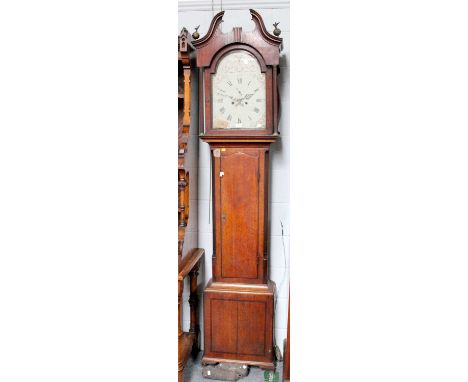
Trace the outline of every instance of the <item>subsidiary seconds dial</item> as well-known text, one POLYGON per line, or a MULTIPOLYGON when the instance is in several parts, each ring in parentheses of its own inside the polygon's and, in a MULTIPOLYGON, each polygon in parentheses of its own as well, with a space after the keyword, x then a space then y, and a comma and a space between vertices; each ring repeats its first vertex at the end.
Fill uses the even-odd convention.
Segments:
POLYGON ((266 100, 265 97, 265 73, 262 73, 259 64, 255 57, 246 51, 239 50, 228 54, 220 60, 216 72, 212 77, 212 95, 213 127, 216 129, 265 129, 266 100))

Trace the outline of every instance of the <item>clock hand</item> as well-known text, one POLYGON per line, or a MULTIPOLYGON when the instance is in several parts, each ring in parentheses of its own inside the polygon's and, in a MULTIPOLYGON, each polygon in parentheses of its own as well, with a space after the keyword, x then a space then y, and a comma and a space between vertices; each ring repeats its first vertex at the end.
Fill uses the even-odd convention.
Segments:
POLYGON ((235 101, 237 102, 235 106, 237 106, 242 105, 240 106, 244 107, 243 101, 245 97, 238 99, 235 101))
POLYGON ((236 99, 234 97, 224 94, 218 92, 217 95, 218 95, 230 98, 231 99, 236 99))
POLYGON ((258 88, 253 91, 255 92, 246 95, 247 99, 251 98, 256 92, 258 92, 259 89, 258 88))
MULTIPOLYGON (((233 102, 233 103, 236 102, 235 106, 236 106, 240 105, 243 100, 245 97, 245 96, 241 98, 236 98, 232 96, 225 94, 224 94, 217 92, 218 95, 230 98, 233 102)), ((236 89, 236 90, 240 91, 237 89, 236 89)))

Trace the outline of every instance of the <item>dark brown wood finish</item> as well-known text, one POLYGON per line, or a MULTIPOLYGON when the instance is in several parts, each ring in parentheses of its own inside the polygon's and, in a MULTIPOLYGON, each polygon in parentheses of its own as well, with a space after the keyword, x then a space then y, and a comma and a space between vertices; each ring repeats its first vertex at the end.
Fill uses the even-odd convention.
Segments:
POLYGON ((253 31, 246 32, 239 28, 235 28, 230 32, 222 34, 221 23, 224 11, 220 12, 213 18, 207 35, 199 40, 193 41, 196 51, 196 62, 200 70, 201 87, 199 104, 200 118, 200 123, 203 128, 202 138, 208 142, 214 139, 233 140, 245 140, 251 138, 258 141, 265 140, 271 142, 275 140, 278 134, 277 129, 278 122, 277 103, 276 69, 279 64, 279 54, 282 47, 282 39, 267 32, 261 17, 256 11, 250 10, 255 26, 253 31), (266 75, 266 129, 258 129, 240 130, 234 129, 212 129, 212 96, 211 77, 216 71, 218 61, 228 53, 236 50, 244 50, 255 56, 262 70, 266 75))
POLYGON ((267 30, 259 13, 250 8, 250 13, 255 26, 254 30, 247 32, 238 27, 234 28, 231 32, 223 33, 220 26, 224 15, 224 10, 215 15, 211 22, 210 27, 206 35, 198 40, 192 41, 197 51, 197 59, 196 63, 198 67, 205 67, 209 66, 215 54, 229 44, 237 43, 241 42, 254 48, 262 55, 266 65, 275 66, 279 66, 279 53, 282 47, 282 39, 271 34, 267 30))
POLYGON ((224 12, 220 12, 213 18, 207 35, 194 42, 200 75, 200 99, 199 108, 201 129, 200 138, 210 144, 212 165, 213 219, 213 276, 204 292, 204 354, 202 363, 230 362, 262 367, 268 369, 274 369, 273 330, 275 284, 268 279, 268 216, 269 156, 270 144, 278 139, 278 117, 277 76, 282 39, 274 36, 267 32, 260 15, 256 11, 250 10, 255 27, 252 31, 246 32, 237 27, 227 33, 222 32, 221 23, 224 12), (212 129, 212 77, 216 72, 218 63, 225 55, 240 50, 247 52, 257 60, 261 71, 265 74, 266 85, 265 94, 266 104, 265 129, 212 129))

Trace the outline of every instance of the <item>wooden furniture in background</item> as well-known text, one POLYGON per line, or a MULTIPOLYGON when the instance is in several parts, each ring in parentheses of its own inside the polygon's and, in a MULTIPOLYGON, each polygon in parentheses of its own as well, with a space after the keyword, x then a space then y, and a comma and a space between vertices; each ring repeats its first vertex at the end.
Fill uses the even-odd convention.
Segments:
POLYGON ((198 297, 197 290, 198 282, 197 278, 200 265, 204 254, 204 249, 196 248, 197 242, 197 219, 190 219, 190 184, 196 185, 196 179, 190 180, 189 169, 196 167, 197 163, 189 163, 189 151, 198 149, 189 140, 190 128, 190 94, 191 90, 190 81, 190 74, 193 56, 193 47, 190 42, 188 31, 184 28, 179 36, 178 51, 178 65, 179 69, 178 88, 178 207, 178 330, 178 381, 183 382, 185 365, 190 354, 196 355, 199 349, 198 297), (184 279, 189 277, 190 293, 189 301, 190 307, 190 328, 188 332, 182 332, 182 298, 184 286, 184 279), (190 223, 190 232, 186 229, 190 223), (190 240, 186 240, 190 233, 190 240))
POLYGON ((274 370, 273 329, 275 284, 268 278, 268 218, 269 154, 270 144, 278 139, 278 104, 277 79, 282 39, 268 33, 261 17, 255 10, 249 10, 256 28, 250 32, 244 32, 240 26, 225 34, 220 28, 224 12, 218 13, 213 19, 206 36, 193 42, 196 49, 197 65, 199 69, 200 123, 204 128, 200 138, 210 144, 212 163, 213 223, 213 240, 212 277, 204 293, 204 364, 226 362, 252 365, 274 370))
POLYGON ((193 58, 193 47, 190 41, 190 36, 187 30, 183 28, 179 36, 178 53, 178 190, 179 188, 178 197, 178 260, 179 264, 188 251, 184 246, 185 236, 189 217, 190 195, 190 187, 189 170, 190 166, 188 153, 189 149, 194 149, 188 147, 189 142, 190 124, 190 100, 191 90, 190 77, 193 58))
POLYGON ((197 278, 200 266, 204 253, 204 249, 196 248, 191 251, 184 259, 179 266, 178 283, 178 335, 178 381, 183 382, 185 365, 190 355, 196 356, 199 351, 199 337, 200 329, 198 321, 198 295, 197 290, 198 282, 197 278), (190 282, 190 295, 189 299, 190 309, 190 328, 188 332, 183 332, 182 327, 182 297, 184 284, 184 280, 188 275, 190 282))

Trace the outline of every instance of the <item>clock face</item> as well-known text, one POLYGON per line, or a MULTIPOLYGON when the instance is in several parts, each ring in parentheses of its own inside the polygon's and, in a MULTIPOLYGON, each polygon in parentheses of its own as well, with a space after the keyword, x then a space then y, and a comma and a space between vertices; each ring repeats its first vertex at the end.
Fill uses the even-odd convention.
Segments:
POLYGON ((216 73, 212 77, 212 97, 213 127, 216 129, 266 129, 266 118, 265 73, 262 73, 260 66, 256 58, 248 52, 243 50, 239 50, 228 54, 221 59, 218 65, 216 73))

